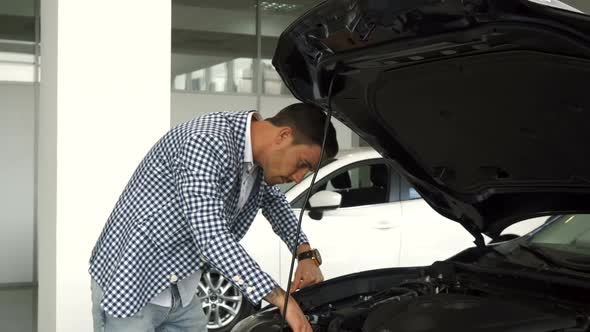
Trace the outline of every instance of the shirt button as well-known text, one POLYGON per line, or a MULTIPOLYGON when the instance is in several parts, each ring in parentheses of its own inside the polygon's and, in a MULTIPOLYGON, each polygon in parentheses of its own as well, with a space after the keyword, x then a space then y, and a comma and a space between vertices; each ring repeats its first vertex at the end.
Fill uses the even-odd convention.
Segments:
POLYGON ((235 282, 238 283, 241 279, 239 276, 235 276, 231 279, 235 282))
POLYGON ((254 289, 254 288, 250 286, 251 287, 247 287, 246 291, 249 293, 252 293, 254 289))
POLYGON ((172 274, 171 276, 170 274, 170 281, 173 283, 177 282, 178 278, 176 275, 172 274))
POLYGON ((240 285, 243 285, 244 284, 244 280, 240 279, 239 279, 237 283, 240 285))

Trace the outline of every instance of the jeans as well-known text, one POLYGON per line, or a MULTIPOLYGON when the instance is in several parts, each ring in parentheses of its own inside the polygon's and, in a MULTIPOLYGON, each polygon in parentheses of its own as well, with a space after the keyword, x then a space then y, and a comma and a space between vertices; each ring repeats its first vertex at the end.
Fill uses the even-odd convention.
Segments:
POLYGON ((117 318, 110 315, 105 312, 100 305, 103 295, 103 291, 99 285, 93 279, 91 284, 92 296, 92 312, 93 316, 94 332, 206 332, 208 320, 204 313, 199 299, 195 294, 190 304, 185 307, 182 306, 180 297, 177 286, 173 285, 171 289, 172 297, 172 307, 165 307, 150 303, 147 303, 141 310, 131 317, 123 318, 117 318))

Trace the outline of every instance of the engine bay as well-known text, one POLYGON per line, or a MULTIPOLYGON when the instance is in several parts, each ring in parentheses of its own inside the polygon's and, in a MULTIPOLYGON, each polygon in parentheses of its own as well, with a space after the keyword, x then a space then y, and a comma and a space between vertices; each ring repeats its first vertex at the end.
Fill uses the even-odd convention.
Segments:
POLYGON ((418 279, 406 281, 399 285, 374 294, 366 294, 359 296, 357 300, 322 306, 307 314, 315 332, 384 331, 409 332, 450 331, 516 331, 588 331, 588 319, 574 309, 566 306, 558 306, 554 303, 541 303, 523 298, 507 298, 499 294, 487 293, 457 281, 449 282, 442 274, 435 278, 428 276, 418 279))
MULTIPOLYGON (((315 332, 388 332, 468 331, 473 332, 575 332, 590 331, 590 293, 570 285, 558 285, 554 283, 515 275, 476 273, 472 271, 461 271, 455 264, 448 262, 438 262, 410 278, 399 279, 392 276, 388 288, 378 279, 366 278, 365 283, 369 288, 351 289, 351 285, 361 284, 358 275, 354 284, 343 281, 343 285, 335 284, 331 287, 323 287, 321 291, 309 296, 313 301, 301 296, 302 307, 315 332)), ((275 307, 253 316, 257 323, 242 331, 281 331, 281 317, 275 307)))

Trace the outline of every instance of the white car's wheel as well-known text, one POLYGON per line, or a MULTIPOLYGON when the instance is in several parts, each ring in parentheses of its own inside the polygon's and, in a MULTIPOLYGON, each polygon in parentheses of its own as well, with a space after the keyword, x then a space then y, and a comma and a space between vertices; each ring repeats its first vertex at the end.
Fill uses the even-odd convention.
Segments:
POLYGON ((203 309, 209 321, 207 327, 209 331, 223 332, 229 331, 242 319, 250 315, 254 312, 254 307, 244 298, 239 289, 230 282, 215 270, 211 270, 203 273, 198 288, 198 296, 202 304, 203 309))

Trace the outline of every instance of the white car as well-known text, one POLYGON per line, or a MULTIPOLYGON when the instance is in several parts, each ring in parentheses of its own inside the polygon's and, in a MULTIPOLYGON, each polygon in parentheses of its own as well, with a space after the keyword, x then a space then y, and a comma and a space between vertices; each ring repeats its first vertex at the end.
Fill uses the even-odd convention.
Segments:
MULTIPOLYGON (((431 208, 407 182, 393 170, 388 161, 371 148, 360 148, 352 150, 343 151, 333 160, 322 167, 318 173, 312 196, 322 208, 309 210, 304 213, 302 227, 313 247, 319 249, 323 258, 322 271, 326 279, 356 272, 374 269, 405 266, 425 266, 439 260, 443 260, 473 245, 474 238, 458 223, 445 218, 431 208), (321 197, 321 191, 340 194, 321 197), (337 207, 332 201, 341 197, 341 204, 337 207)), ((199 287, 199 293, 205 312, 210 317, 208 329, 216 331, 228 331, 239 321, 250 314, 254 309, 235 287, 221 276, 213 271, 204 274, 199 287)), ((291 259, 291 255, 286 246, 273 232, 270 225, 260 211, 241 243, 266 272, 286 288, 291 259)), ((283 185, 282 189, 298 218, 312 179, 309 175, 298 185, 283 185)), ((503 233, 522 235, 542 224, 546 218, 536 218, 509 228, 503 233)))

